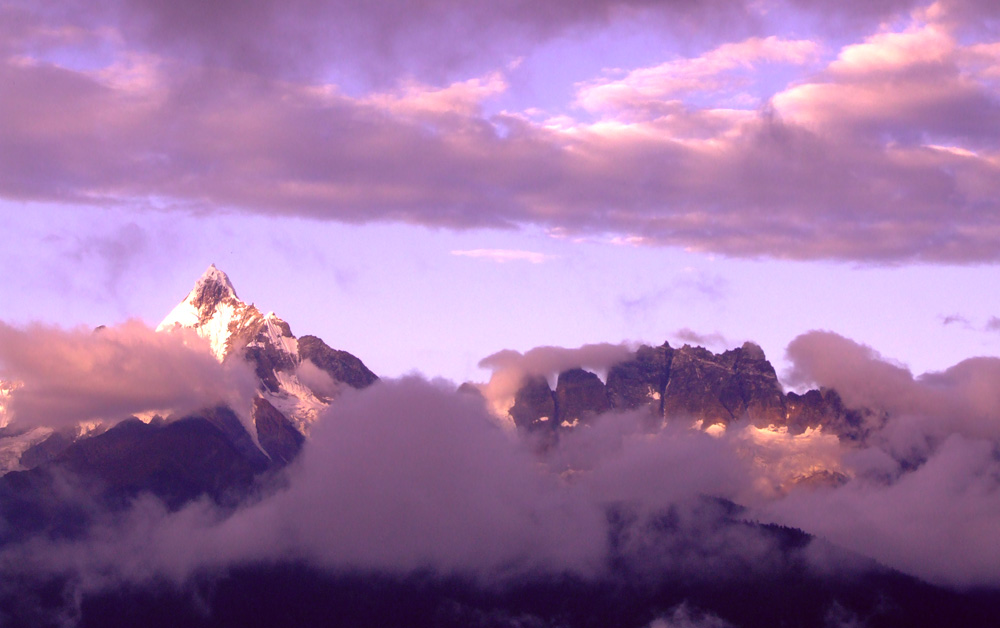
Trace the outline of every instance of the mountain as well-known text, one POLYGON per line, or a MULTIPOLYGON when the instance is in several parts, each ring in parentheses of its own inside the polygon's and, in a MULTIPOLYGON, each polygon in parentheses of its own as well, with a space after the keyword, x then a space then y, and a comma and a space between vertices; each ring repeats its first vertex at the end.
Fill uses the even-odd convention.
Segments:
MULTIPOLYGON (((219 504, 236 503, 246 496, 260 476, 289 464, 301 450, 311 424, 344 388, 365 388, 379 380, 361 360, 347 352, 334 349, 313 335, 297 339, 285 321, 241 300, 228 276, 212 264, 157 328, 157 333, 170 333, 179 327, 193 330, 208 341, 218 361, 241 360, 251 364, 259 383, 247 418, 225 405, 166 420, 159 417, 133 418, 87 432, 72 429, 54 430, 45 426, 19 431, 16 426, 0 425, 0 514, 5 515, 7 530, 0 529, 0 546, 7 536, 45 531, 66 532, 85 525, 94 508, 82 508, 76 500, 66 501, 62 492, 67 481, 102 509, 121 509, 142 493, 154 494, 172 509, 205 495, 219 504), (314 391, 299 379, 299 370, 307 364, 327 379, 321 391, 314 391)), ((0 411, 17 386, 6 384, 0 390, 0 411)))
MULTIPOLYGON (((344 388, 364 388, 378 381, 378 377, 359 359, 348 352, 334 349, 316 336, 295 337, 287 323, 272 312, 263 313, 254 305, 241 300, 228 276, 212 264, 199 279, 190 292, 159 324, 156 332, 169 333, 178 328, 190 329, 209 342, 212 351, 218 361, 241 360, 250 364, 258 378, 258 387, 248 416, 240 416, 226 407, 224 421, 220 410, 206 409, 199 414, 209 418, 252 468, 260 468, 260 462, 280 467, 291 461, 299 451, 312 423, 344 388), (301 381, 299 374, 302 367, 308 370, 315 390, 301 381)), ((16 383, 0 382, 0 473, 33 468, 56 460, 85 434, 81 429, 54 430, 46 426, 26 430, 8 425, 7 402, 17 387, 16 383)), ((86 436, 102 437, 103 427, 86 436)))
MULTIPOLYGON (((129 418, 107 427, 24 430, 0 422, 0 499, 0 626, 536 626, 652 628, 670 626, 994 626, 1000 595, 997 586, 964 589, 922 581, 793 528, 757 521, 758 512, 736 504, 726 476, 755 467, 726 468, 731 445, 752 450, 752 465, 769 465, 761 495, 771 495, 810 448, 754 449, 754 442, 710 438, 694 431, 661 429, 671 422, 711 429, 738 423, 794 435, 819 427, 826 446, 838 436, 860 452, 868 429, 883 418, 869 410, 848 408, 834 389, 785 393, 762 349, 751 342, 718 354, 701 347, 641 346, 600 376, 577 365, 549 375, 528 374, 518 385, 508 416, 538 456, 487 420, 485 388, 464 384, 454 398, 439 385, 386 383, 350 402, 327 433, 314 433, 310 452, 291 468, 320 413, 345 390, 371 387, 379 378, 358 358, 311 335, 296 337, 286 321, 241 300, 227 275, 212 265, 158 327, 159 334, 188 328, 207 340, 216 360, 246 362, 258 379, 247 417, 226 406, 202 408, 182 416, 129 418), (603 429, 624 412, 648 416, 648 426, 603 429), (372 547, 353 559, 354 547, 372 547)), ((799 495, 829 496, 845 478, 819 467, 824 460, 811 457, 794 481, 799 495)), ((17 388, 0 386, 0 412, 17 388)), ((874 491, 890 480, 881 477, 856 485, 874 491)))
MULTIPOLYGON (((212 264, 198 280, 186 298, 174 308, 158 326, 156 331, 167 332, 177 327, 191 329, 209 342, 217 360, 241 359, 251 363, 260 382, 259 395, 293 424, 298 431, 305 433, 331 399, 330 388, 316 392, 300 380, 297 369, 307 360, 332 379, 333 391, 339 386, 364 388, 379 379, 359 359, 349 353, 332 349, 316 336, 294 337, 288 324, 273 312, 262 313, 256 306, 240 300, 228 276, 212 264)), ((254 404, 255 409, 267 408, 261 404, 254 404)))
POLYGON ((866 423, 874 414, 866 409, 847 409, 835 389, 812 390, 800 395, 793 392, 785 393, 772 366, 759 346, 750 341, 737 348, 717 354, 702 347, 683 346, 676 349, 666 343, 657 347, 642 345, 626 360, 611 367, 604 384, 596 374, 580 368, 568 369, 558 374, 556 389, 552 390, 546 377, 535 375, 524 376, 507 416, 518 428, 534 432, 572 429, 590 422, 597 416, 608 411, 632 411, 644 409, 660 424, 675 420, 689 420, 705 428, 746 420, 756 427, 786 428, 791 434, 802 434, 806 429, 819 428, 843 438, 860 439, 864 437, 866 423))

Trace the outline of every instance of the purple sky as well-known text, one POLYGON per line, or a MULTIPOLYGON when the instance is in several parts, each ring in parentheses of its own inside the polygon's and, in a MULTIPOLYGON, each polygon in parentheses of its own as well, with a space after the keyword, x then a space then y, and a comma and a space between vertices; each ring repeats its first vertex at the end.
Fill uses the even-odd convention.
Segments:
POLYGON ((454 379, 486 379, 477 362, 497 350, 629 340, 705 344, 717 350, 754 338, 782 370, 785 345, 809 329, 828 329, 870 346, 920 372, 943 370, 968 356, 1000 353, 1000 294, 996 289, 1000 256, 1000 8, 988 0, 818 2, 811 0, 492 2, 488 7, 449 0, 403 9, 391 4, 317 0, 36 2, 0 0, 0 320, 19 325, 38 319, 68 327, 163 317, 212 261, 230 275, 241 297, 286 318, 296 334, 313 333, 359 356, 380 375, 398 375, 413 369, 454 379))

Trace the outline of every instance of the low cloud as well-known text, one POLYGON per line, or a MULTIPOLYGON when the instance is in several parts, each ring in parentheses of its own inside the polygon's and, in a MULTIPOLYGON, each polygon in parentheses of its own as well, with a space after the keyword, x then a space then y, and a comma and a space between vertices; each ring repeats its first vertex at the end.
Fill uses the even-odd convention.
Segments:
POLYGON ((710 346, 723 346, 731 344, 723 335, 717 332, 707 333, 700 333, 686 327, 675 331, 673 336, 679 340, 686 343, 693 343, 697 345, 710 346))
POLYGON ((876 350, 830 332, 811 332, 794 339, 788 348, 793 380, 836 388, 849 406, 873 408, 882 419, 870 426, 874 429, 864 446, 842 452, 843 467, 852 479, 839 488, 814 491, 795 491, 762 509, 770 516, 933 582, 963 586, 1000 585, 1000 556, 991 540, 1000 526, 1000 460, 995 453, 1000 449, 1000 359, 987 357, 967 359, 944 371, 914 377, 908 369, 881 356, 876 350))
MULTIPOLYGON (((452 386, 411 377, 345 392, 316 423, 299 459, 286 469, 283 482, 255 502, 227 514, 202 501, 170 514, 153 499, 141 499, 120 517, 100 521, 87 538, 71 540, 40 539, 2 549, 3 563, 18 573, 61 573, 88 591, 167 579, 182 585, 195 573, 216 573, 234 565, 300 561, 335 572, 439 573, 469 576, 488 585, 516 581, 528 574, 567 574, 587 579, 602 578, 609 564, 623 564, 638 578, 678 577, 687 582, 783 573, 807 565, 821 573, 850 573, 875 567, 820 542, 793 550, 762 530, 733 520, 730 501, 752 508, 745 516, 790 525, 914 575, 951 586, 1000 584, 1000 555, 990 549, 1000 518, 1000 465, 995 454, 1000 438, 995 428, 971 429, 978 421, 996 425, 997 364, 987 359, 966 361, 942 373, 914 379, 871 349, 836 336, 809 334, 789 350, 803 376, 862 388, 844 398, 878 400, 894 412, 884 427, 863 443, 840 444, 834 436, 756 434, 753 427, 737 424, 718 437, 674 423, 652 433, 640 413, 606 414, 587 427, 567 434, 541 459, 516 435, 498 428, 478 398, 456 393, 452 386), (811 463, 842 470, 846 482, 835 487, 784 482, 811 463), (906 435, 929 442, 920 460, 904 460, 897 454, 906 435), (925 388, 923 415, 897 397, 925 388), (809 361, 818 347, 828 351, 829 366, 809 361), (952 405, 935 404, 933 395, 943 395, 952 405), (860 369, 865 377, 840 372, 860 369)), ((600 346, 579 349, 497 354, 488 360, 498 368, 521 362, 523 369, 561 368, 567 364, 608 363, 621 348, 600 346)), ((670 612, 660 619, 667 624, 716 625, 714 617, 670 612)))
POLYGON ((315 394, 319 396, 330 398, 334 398, 338 396, 342 388, 333 378, 330 374, 316 366, 312 360, 306 359, 299 364, 296 371, 299 380, 315 394))
POLYGON ((129 321, 119 326, 69 330, 38 324, 21 327, 0 323, 0 378, 19 383, 10 394, 7 409, 12 425, 22 428, 37 426, 62 427, 89 421, 116 421, 132 415, 151 412, 182 413, 226 402, 239 411, 247 408, 256 384, 252 370, 235 360, 222 365, 213 356, 206 342, 191 332, 157 333, 141 322, 129 321))
POLYGON ((498 416, 504 416, 514 401, 514 396, 527 376, 543 376, 551 380, 563 371, 573 368, 582 368, 599 371, 605 371, 616 364, 626 360, 631 356, 631 349, 625 344, 598 343, 584 345, 577 348, 568 348, 548 346, 536 347, 523 353, 513 350, 503 350, 486 357, 479 362, 478 367, 492 370, 490 381, 481 389, 489 405, 498 416))
POLYGON ((722 510, 701 504, 701 495, 735 496, 748 489, 747 462, 734 454, 728 441, 676 428, 650 439, 637 417, 602 423, 598 430, 569 440, 549 465, 541 465, 526 443, 497 427, 478 399, 455 393, 452 387, 409 378, 345 393, 316 424, 299 459, 287 470, 286 487, 228 516, 201 501, 169 514, 153 499, 141 499, 122 518, 103 521, 86 541, 38 541, 4 549, 4 557, 20 556, 23 569, 76 573, 87 587, 99 588, 123 581, 142 582, 164 576, 180 583, 196 571, 247 562, 297 560, 333 570, 368 570, 403 574, 418 570, 469 575, 494 584, 529 573, 570 573, 589 578, 603 573, 609 549, 607 507, 617 508, 637 526, 618 550, 630 561, 642 562, 657 535, 663 542, 649 566, 650 574, 664 570, 709 578, 713 567, 704 561, 747 560, 771 545, 751 530, 718 530, 722 510), (675 533, 655 532, 655 516, 673 506, 685 522, 675 533), (585 472, 571 480, 560 477, 559 462, 570 462, 585 472))

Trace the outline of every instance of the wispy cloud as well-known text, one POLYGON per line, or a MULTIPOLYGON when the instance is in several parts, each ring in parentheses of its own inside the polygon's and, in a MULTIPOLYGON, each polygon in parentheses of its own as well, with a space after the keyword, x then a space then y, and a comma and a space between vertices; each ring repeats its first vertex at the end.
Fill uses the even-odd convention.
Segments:
POLYGON ((953 325, 957 325, 963 328, 971 328, 972 325, 968 318, 959 314, 953 314, 940 317, 943 325, 946 326, 953 325))
POLYGON ((689 328, 685 327, 674 332, 673 336, 682 342, 711 347, 726 346, 732 344, 725 336, 718 332, 700 333, 689 328))
POLYGON ((499 263, 516 262, 529 262, 534 264, 538 264, 558 258, 557 256, 538 252, 512 249, 472 249, 470 250, 452 250, 451 254, 457 256, 469 257, 488 260, 499 263))

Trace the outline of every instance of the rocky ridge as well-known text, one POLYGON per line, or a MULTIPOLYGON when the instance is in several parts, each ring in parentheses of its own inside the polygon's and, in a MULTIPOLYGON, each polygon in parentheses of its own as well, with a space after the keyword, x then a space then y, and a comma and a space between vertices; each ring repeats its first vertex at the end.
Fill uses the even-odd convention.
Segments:
POLYGON ((559 373, 554 391, 547 378, 539 375, 527 376, 520 386, 508 414, 515 426, 529 432, 556 432, 589 424, 597 416, 610 411, 633 411, 645 409, 658 425, 673 420, 687 420, 706 428, 746 420, 756 427, 786 428, 791 434, 799 434, 810 428, 819 428, 843 438, 862 439, 869 411, 846 408, 836 390, 813 390, 801 395, 794 392, 785 393, 772 366, 759 346, 749 341, 740 347, 716 354, 704 348, 687 345, 675 349, 665 342, 661 347, 640 346, 629 359, 612 366, 604 383, 595 374, 576 367, 559 373))
POLYGON ((255 426, 263 415, 271 426, 285 423, 272 420, 276 411, 299 432, 305 434, 318 415, 329 403, 332 397, 327 390, 321 392, 313 390, 299 378, 298 369, 306 359, 329 376, 334 384, 357 388, 369 386, 379 379, 359 359, 347 352, 332 349, 316 336, 295 337, 287 323, 272 312, 264 314, 254 305, 240 300, 228 276, 212 264, 205 272, 185 299, 168 314, 156 330, 167 332, 176 327, 191 329, 209 341, 216 358, 223 362, 229 359, 243 359, 252 365, 260 383, 259 396, 266 404, 255 402, 252 411, 255 426))

